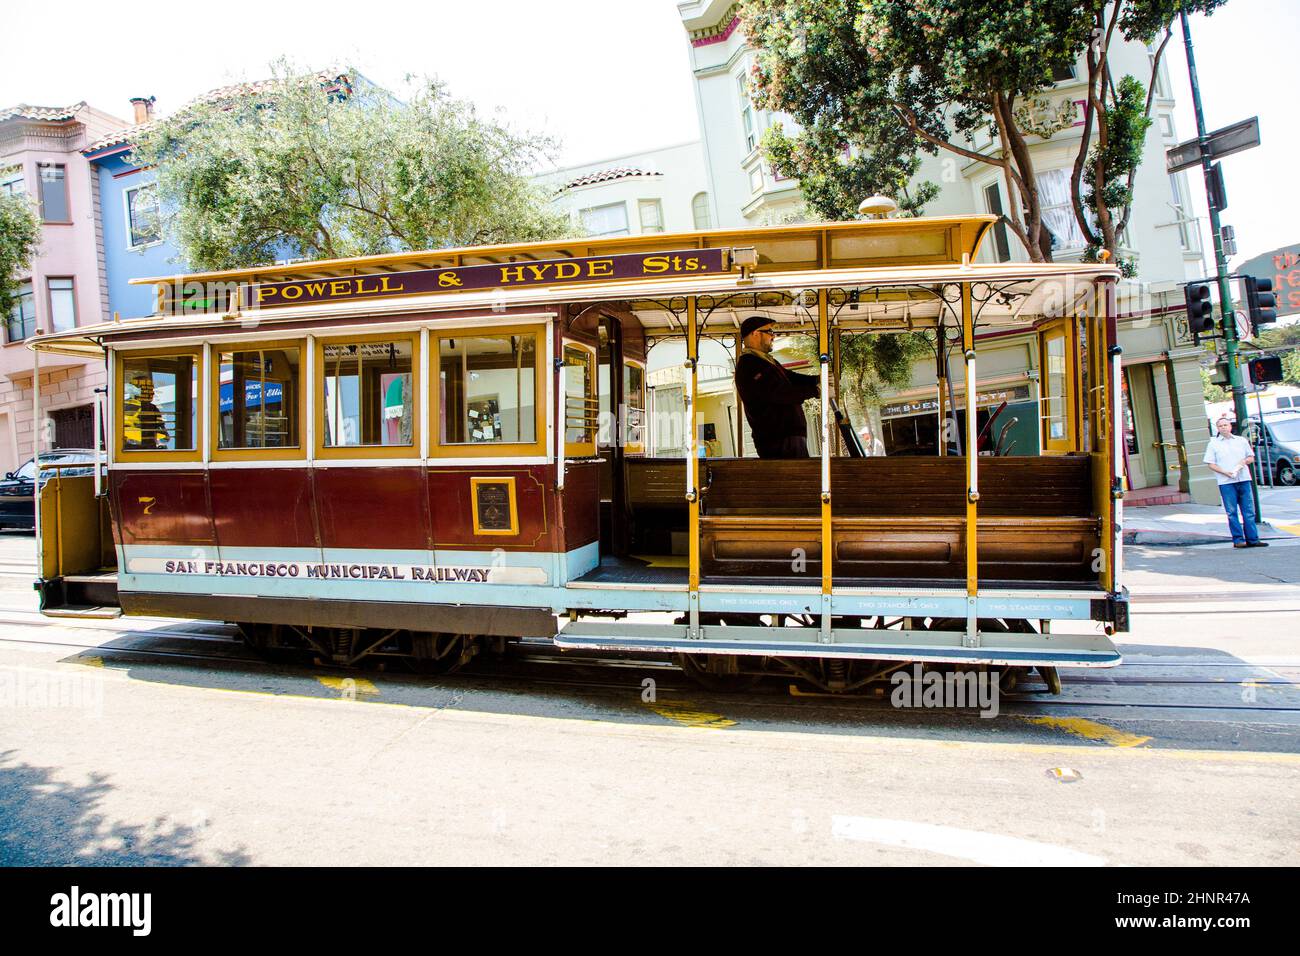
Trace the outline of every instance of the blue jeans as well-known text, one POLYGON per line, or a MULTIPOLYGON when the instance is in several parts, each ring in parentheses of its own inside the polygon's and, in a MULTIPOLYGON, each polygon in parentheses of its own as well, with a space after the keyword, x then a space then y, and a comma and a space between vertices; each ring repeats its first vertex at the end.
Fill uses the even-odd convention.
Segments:
POLYGON ((1252 482, 1247 480, 1218 485, 1219 490, 1228 518, 1229 527, 1234 543, 1256 543, 1259 539, 1255 519, 1252 489, 1252 482), (1238 519, 1238 508, 1241 513, 1241 520, 1238 519))

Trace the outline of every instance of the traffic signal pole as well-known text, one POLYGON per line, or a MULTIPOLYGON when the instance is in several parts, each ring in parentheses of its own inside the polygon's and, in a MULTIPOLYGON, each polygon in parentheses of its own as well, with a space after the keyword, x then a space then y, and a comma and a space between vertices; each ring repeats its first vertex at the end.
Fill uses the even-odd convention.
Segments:
MULTIPOLYGON (((1241 372, 1237 363, 1238 342, 1235 316, 1233 312, 1228 267, 1224 253, 1219 209, 1216 200, 1216 190, 1211 185, 1213 177, 1210 141, 1204 118, 1191 37, 1188 16, 1184 8, 1179 14, 1183 33, 1194 109, 1201 164, 1205 181, 1220 298, 1221 329, 1225 345, 1228 379, 1234 407, 1236 435, 1242 433, 1248 414, 1241 372)), ((1257 485, 1252 481, 1252 490, 1257 518, 1261 516, 1257 485)))

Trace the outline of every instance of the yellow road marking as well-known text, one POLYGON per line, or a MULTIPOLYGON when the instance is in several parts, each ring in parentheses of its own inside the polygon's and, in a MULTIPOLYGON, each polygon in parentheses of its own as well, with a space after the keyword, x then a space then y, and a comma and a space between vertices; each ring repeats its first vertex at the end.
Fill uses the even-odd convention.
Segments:
POLYGON ((1275 528, 1296 536, 1300 536, 1300 524, 1282 525, 1275 525, 1272 526, 1275 528))
POLYGON ((721 715, 693 709, 691 701, 659 701, 655 702, 646 702, 646 706, 655 713, 682 726, 698 728, 719 729, 735 726, 737 722, 721 715))
POLYGON ((362 678, 323 676, 317 676, 316 680, 321 684, 326 687, 339 692, 341 698, 354 700, 364 697, 371 697, 379 695, 379 689, 369 680, 362 678))
MULTIPOLYGON (((857 755, 896 751, 911 756, 920 751, 968 755, 975 751, 991 756, 1029 755, 1050 758, 1068 753, 1080 759, 1073 743, 1014 743, 983 740, 944 740, 910 737, 851 736, 840 737, 796 731, 763 731, 763 744, 767 749, 806 753, 811 738, 829 752, 857 755)), ((671 736, 693 728, 682 726, 651 726, 589 718, 523 714, 499 714, 481 710, 460 712, 452 708, 427 704, 374 700, 370 708, 436 712, 440 720, 455 723, 551 728, 568 733, 564 728, 583 729, 605 737, 641 739, 646 735, 671 736)), ((1234 751, 1172 748, 1089 748, 1086 759, 1139 759, 1158 763, 1173 762, 1272 765, 1300 769, 1300 754, 1268 751, 1234 751)), ((276 707, 289 703, 305 706, 334 706, 330 700, 315 695, 236 688, 161 683, 108 668, 110 681, 145 683, 160 693, 180 696, 209 694, 213 691, 276 707)), ((717 735, 715 739, 728 746, 743 746, 752 735, 717 735)))
POLYGON ((1020 717, 1015 718, 1030 723, 1053 728, 1087 739, 1107 743, 1115 747, 1128 748, 1137 747, 1150 741, 1151 737, 1132 734, 1097 722, 1082 718, 1038 717, 1020 717))

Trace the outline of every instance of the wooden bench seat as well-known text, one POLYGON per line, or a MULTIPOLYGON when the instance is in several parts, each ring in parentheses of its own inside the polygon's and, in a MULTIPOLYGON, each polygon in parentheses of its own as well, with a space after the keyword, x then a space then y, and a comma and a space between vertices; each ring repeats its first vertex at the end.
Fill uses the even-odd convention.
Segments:
MULTIPOLYGON (((951 516, 905 517, 834 517, 832 522, 833 572, 836 577, 898 579, 907 577, 965 580, 965 519, 951 516)), ((1056 518, 991 516, 978 518, 978 573, 981 578, 1005 580, 1092 581, 1098 576, 1092 567, 1094 551, 1100 544, 1099 519, 1067 517, 1056 518)), ((701 519, 701 571, 710 576, 805 577, 815 579, 821 575, 821 523, 816 517, 709 516, 701 519)))

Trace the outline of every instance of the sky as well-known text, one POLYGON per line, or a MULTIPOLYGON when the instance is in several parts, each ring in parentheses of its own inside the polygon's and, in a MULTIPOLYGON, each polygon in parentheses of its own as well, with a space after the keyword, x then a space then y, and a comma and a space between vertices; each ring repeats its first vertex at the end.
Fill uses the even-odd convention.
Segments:
MULTIPOLYGON (((328 0, 307 3, 229 0, 214 6, 138 0, 127 6, 68 0, 58 7, 62 28, 53 46, 46 29, 36 31, 32 12, 8 18, 0 42, 0 108, 19 103, 53 106, 81 101, 129 120, 131 96, 155 95, 159 113, 167 114, 201 93, 229 83, 266 77, 269 63, 282 56, 305 68, 348 63, 382 86, 401 91, 406 75, 438 76, 454 95, 501 114, 515 127, 546 133, 559 140, 555 165, 573 165, 697 139, 699 132, 686 37, 673 0, 498 0, 490 2, 386 1, 365 20, 366 4, 328 0)), ((1192 30, 1207 125, 1211 131, 1256 114, 1261 118, 1262 146, 1223 160, 1229 203, 1223 222, 1235 226, 1241 260, 1300 240, 1295 202, 1289 189, 1300 153, 1300 121, 1293 119, 1300 45, 1300 0, 1232 0, 1210 18, 1193 17, 1192 30)), ((1183 141, 1196 135, 1180 30, 1166 54, 1177 103, 1177 132, 1183 141)), ((1193 192, 1204 216, 1204 194, 1199 175, 1192 171, 1193 192)))

